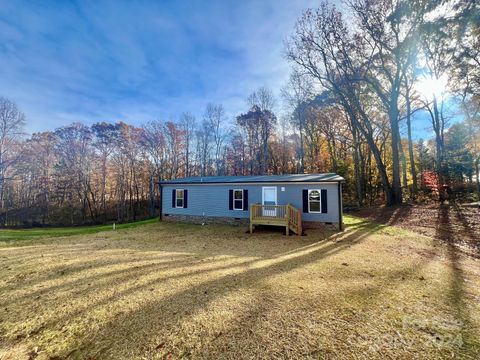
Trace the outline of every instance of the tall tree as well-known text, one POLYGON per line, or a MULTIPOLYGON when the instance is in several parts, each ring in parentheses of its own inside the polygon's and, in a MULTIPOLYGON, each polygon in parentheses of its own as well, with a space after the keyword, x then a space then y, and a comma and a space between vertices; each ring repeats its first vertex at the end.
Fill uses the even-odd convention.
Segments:
POLYGON ((275 114, 274 116, 273 108, 275 104, 275 100, 272 91, 265 87, 261 87, 247 97, 247 103, 251 106, 250 115, 257 119, 254 122, 258 124, 261 148, 260 174, 266 174, 268 161, 268 142, 273 131, 277 120, 275 114))
MULTIPOLYGON (((157 188, 156 181, 161 181, 165 179, 166 155, 166 142, 164 134, 164 123, 158 120, 150 122, 144 126, 144 130, 142 134, 142 145, 150 161, 150 178, 149 201, 150 201, 149 212, 150 216, 154 216, 155 206, 159 201, 163 201, 157 196, 157 188)), ((186 141, 186 147, 189 145, 186 141)), ((186 167, 186 172, 189 170, 186 167)))
POLYGON ((200 126, 196 132, 196 152, 198 160, 199 168, 199 176, 205 176, 210 174, 211 157, 212 141, 212 134, 211 123, 204 118, 200 126))
POLYGON ((307 104, 313 97, 313 85, 311 79, 306 75, 301 74, 298 70, 294 70, 291 74, 288 83, 282 90, 282 95, 290 108, 292 120, 298 130, 300 145, 299 143, 300 171, 303 174, 305 170, 304 163, 304 138, 305 124, 307 113, 307 104))
POLYGON ((410 77, 408 73, 405 77, 404 95, 405 101, 405 108, 406 116, 405 114, 407 129, 407 133, 408 149, 410 165, 410 174, 412 178, 412 183, 411 196, 414 200, 418 189, 417 176, 413 144, 412 131, 412 116, 415 110, 412 109, 412 90, 414 79, 413 71, 410 71, 410 77))
POLYGON ((251 162, 250 171, 252 175, 256 173, 262 175, 267 173, 268 155, 268 143, 276 122, 276 116, 269 110, 262 110, 259 105, 254 105, 246 114, 242 114, 237 117, 237 124, 241 127, 245 129, 248 135, 248 142, 251 162), (257 148, 260 151, 256 151, 257 148))
POLYGON ((332 95, 337 103, 343 107, 349 118, 353 127, 361 133, 368 143, 376 162, 386 199, 387 204, 391 205, 397 202, 390 182, 381 152, 375 140, 376 126, 371 117, 371 110, 379 107, 377 105, 369 103, 365 93, 365 87, 353 80, 358 78, 358 68, 364 65, 351 56, 362 42, 362 38, 351 34, 343 19, 341 12, 327 2, 323 2, 317 10, 307 10, 297 23, 295 33, 291 39, 287 49, 287 58, 310 74, 319 84, 323 88, 332 95))
POLYGON ((449 54, 453 55, 453 61, 450 76, 455 89, 459 93, 465 98, 469 96, 480 96, 480 3, 475 0, 458 0, 450 2, 445 2, 444 6, 449 5, 443 12, 439 12, 435 18, 433 25, 434 31, 444 39, 448 41, 449 54))
POLYGON ((4 210, 4 203, 6 183, 9 180, 8 175, 8 170, 14 165, 17 160, 16 145, 23 134, 23 130, 25 123, 25 116, 17 107, 15 103, 3 97, 0 97, 0 209, 4 210))
POLYGON ((225 111, 222 105, 216 105, 211 103, 207 105, 204 116, 204 121, 209 125, 207 125, 210 130, 213 143, 214 160, 215 168, 215 172, 218 177, 222 172, 222 168, 221 159, 222 161, 221 153, 226 136, 225 123, 225 111))
POLYGON ((104 222, 107 218, 107 186, 108 168, 109 158, 114 150, 117 133, 117 129, 115 125, 103 122, 92 125, 91 129, 94 137, 93 144, 99 160, 100 169, 100 199, 104 222))
POLYGON ((180 126, 184 134, 185 146, 185 161, 184 159, 185 167, 185 176, 187 177, 191 176, 191 170, 190 163, 191 165, 192 142, 194 137, 196 125, 196 120, 193 114, 189 113, 190 112, 186 112, 181 115, 180 120, 180 126))
POLYGON ((363 62, 356 75, 350 79, 367 83, 372 91, 378 98, 388 116, 391 135, 392 175, 393 202, 398 204, 402 202, 402 194, 400 178, 400 150, 399 111, 402 88, 409 70, 410 70, 418 52, 418 40, 422 32, 425 15, 429 9, 426 1, 418 0, 375 0, 355 0, 350 3, 353 13, 358 25, 358 36, 363 38, 362 45, 355 54, 363 62))
POLYGON ((479 199, 480 197, 480 96, 473 96, 467 101, 463 101, 462 108, 465 115, 465 121, 468 128, 468 140, 469 140, 467 145, 474 158, 474 163, 476 183, 476 187, 479 199))
POLYGON ((90 215, 92 221, 96 221, 96 216, 92 202, 90 177, 92 173, 91 170, 92 149, 91 145, 92 135, 90 129, 86 126, 80 123, 76 123, 58 129, 54 132, 57 138, 56 151, 58 162, 56 166, 56 177, 61 184, 59 196, 61 197, 63 203, 69 211, 71 224, 75 223, 75 213, 76 208, 75 203, 81 202, 80 213, 82 221, 86 221, 87 216, 90 215))
POLYGON ((445 171, 451 184, 463 184, 467 178, 471 181, 474 173, 474 166, 473 155, 469 147, 469 126, 464 122, 452 125, 445 134, 445 171))

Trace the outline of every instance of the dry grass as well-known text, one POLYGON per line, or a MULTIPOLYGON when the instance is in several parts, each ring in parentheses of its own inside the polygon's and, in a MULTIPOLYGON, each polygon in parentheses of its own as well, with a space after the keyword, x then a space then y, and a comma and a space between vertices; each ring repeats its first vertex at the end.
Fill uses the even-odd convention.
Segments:
POLYGON ((383 358, 478 358, 480 319, 480 262, 457 254, 453 248, 426 237, 392 227, 375 225, 358 219, 347 218, 351 225, 343 234, 327 234, 311 231, 304 237, 286 237, 278 233, 245 234, 242 228, 186 225, 157 223, 126 230, 68 237, 32 239, 0 244, 0 359, 56 358, 96 359, 217 358, 383 358))

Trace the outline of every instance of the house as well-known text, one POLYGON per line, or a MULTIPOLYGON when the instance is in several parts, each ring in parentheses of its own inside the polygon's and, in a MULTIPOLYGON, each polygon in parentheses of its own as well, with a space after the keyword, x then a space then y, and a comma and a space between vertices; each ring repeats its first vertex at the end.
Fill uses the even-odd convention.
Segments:
POLYGON ((336 174, 331 173, 317 174, 277 175, 259 176, 235 176, 193 177, 164 181, 160 182, 161 199, 161 219, 165 221, 173 221, 203 223, 234 223, 247 224, 253 220, 254 224, 275 224, 275 221, 295 217, 292 221, 299 221, 300 230, 306 227, 330 226, 336 229, 342 229, 343 225, 342 216, 342 184, 345 179, 336 174))

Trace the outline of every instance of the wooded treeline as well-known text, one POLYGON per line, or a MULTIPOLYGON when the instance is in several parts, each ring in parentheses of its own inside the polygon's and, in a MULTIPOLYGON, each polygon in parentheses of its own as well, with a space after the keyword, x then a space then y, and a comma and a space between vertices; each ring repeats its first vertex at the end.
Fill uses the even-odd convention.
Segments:
POLYGON ((340 10, 326 0, 319 8, 305 11, 285 46, 285 54, 292 67, 290 79, 277 99, 266 87, 258 88, 246 99, 245 112, 229 119, 221 104, 207 104, 201 119, 185 112, 175 121, 154 120, 142 126, 101 122, 88 126, 78 123, 29 136, 24 135, 25 117, 12 100, 0 97, 0 222, 1 226, 98 223, 113 221, 129 221, 157 215, 159 200, 157 181, 188 176, 236 175, 334 172, 346 177, 345 203, 359 206, 379 202, 391 205, 422 199, 427 195, 444 202, 451 192, 461 191, 472 199, 478 199, 480 171, 480 10, 475 1, 425 1, 351 0, 340 10), (421 116, 428 118, 434 137, 415 141, 411 123, 420 120, 421 116))

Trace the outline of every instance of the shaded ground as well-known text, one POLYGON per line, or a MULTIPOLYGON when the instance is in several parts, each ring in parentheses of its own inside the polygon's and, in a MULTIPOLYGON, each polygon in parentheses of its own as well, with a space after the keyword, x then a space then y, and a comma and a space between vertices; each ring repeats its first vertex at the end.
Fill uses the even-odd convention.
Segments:
MULTIPOLYGON (((114 224, 105 224, 107 225, 83 226, 59 227, 30 228, 28 229, 0 229, 0 241, 19 240, 46 237, 56 237, 91 234, 111 230, 114 224)), ((115 225, 116 229, 125 229, 132 228, 143 225, 158 222, 158 218, 128 223, 118 224, 115 225)))
POLYGON ((444 205, 435 204, 423 205, 406 205, 398 207, 376 207, 366 208, 354 213, 355 215, 372 220, 378 223, 397 226, 440 240, 456 247, 460 250, 480 258, 480 209, 475 207, 468 207, 453 203, 444 205))
POLYGON ((353 358, 357 359, 386 358, 454 358, 475 359, 480 356, 480 265, 477 259, 461 255, 455 248, 398 228, 374 224, 361 219, 346 217, 347 231, 335 234, 310 231, 303 237, 287 237, 277 233, 245 234, 243 228, 156 223, 126 230, 60 238, 40 238, 0 244, 0 359, 112 359, 215 358, 240 359, 263 358, 353 358))

